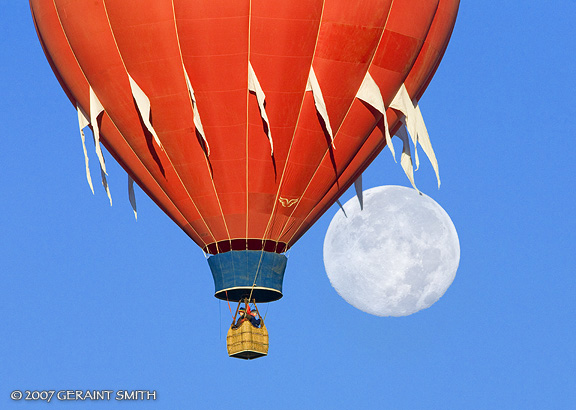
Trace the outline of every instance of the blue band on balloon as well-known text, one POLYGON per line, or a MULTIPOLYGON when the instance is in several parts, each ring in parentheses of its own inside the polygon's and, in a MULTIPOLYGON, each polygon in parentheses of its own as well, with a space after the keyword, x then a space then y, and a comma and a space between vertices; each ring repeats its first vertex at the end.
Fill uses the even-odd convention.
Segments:
POLYGON ((224 300, 239 301, 250 296, 258 302, 269 302, 280 299, 282 295, 282 284, 287 261, 287 256, 278 253, 263 251, 244 250, 240 251, 231 251, 210 256, 208 262, 215 282, 215 297, 224 300))

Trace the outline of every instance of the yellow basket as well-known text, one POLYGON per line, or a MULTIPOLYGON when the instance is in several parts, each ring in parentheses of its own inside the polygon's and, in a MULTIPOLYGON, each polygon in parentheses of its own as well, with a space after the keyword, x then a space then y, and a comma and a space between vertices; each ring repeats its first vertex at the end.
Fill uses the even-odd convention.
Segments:
POLYGON ((255 327, 246 319, 238 328, 230 327, 227 336, 227 347, 229 356, 247 360, 253 359, 267 355, 268 351, 268 333, 263 321, 260 328, 255 327))

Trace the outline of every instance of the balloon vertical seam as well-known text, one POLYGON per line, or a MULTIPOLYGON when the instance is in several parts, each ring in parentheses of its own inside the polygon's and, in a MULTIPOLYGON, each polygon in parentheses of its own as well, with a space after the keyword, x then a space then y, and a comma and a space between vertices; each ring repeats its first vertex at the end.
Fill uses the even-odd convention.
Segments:
POLYGON ((246 195, 246 212, 245 219, 246 223, 245 228, 246 250, 248 250, 249 224, 250 209, 249 204, 249 151, 249 101, 250 93, 249 89, 250 81, 250 58, 251 50, 252 6, 252 0, 249 0, 248 24, 247 47, 247 72, 248 74, 246 80, 246 123, 245 146, 245 165, 246 173, 245 171, 246 181, 245 189, 246 195))

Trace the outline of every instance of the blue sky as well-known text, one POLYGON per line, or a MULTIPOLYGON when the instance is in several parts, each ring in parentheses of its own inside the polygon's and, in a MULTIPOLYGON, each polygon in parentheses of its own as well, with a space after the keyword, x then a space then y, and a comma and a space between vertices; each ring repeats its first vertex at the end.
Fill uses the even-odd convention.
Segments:
MULTIPOLYGON (((93 197, 86 181, 76 114, 52 74, 39 46, 26 1, 6 1, 1 4, 0 45, 0 190, 0 408, 45 408, 45 403, 9 400, 12 390, 156 390, 157 401, 144 402, 49 403, 54 408, 223 409, 237 404, 254 409, 495 409, 569 409, 576 403, 576 248, 575 188, 576 114, 575 1, 527 2, 517 0, 496 2, 463 1, 451 43, 436 76, 420 103, 440 166, 442 186, 438 191, 433 170, 425 161, 416 175, 417 186, 447 210, 459 233, 462 259, 454 282, 443 298, 429 309, 405 318, 378 318, 356 310, 335 294, 323 269, 322 252, 324 234, 337 208, 333 208, 290 250, 283 300, 269 305, 267 320, 271 345, 268 358, 247 362, 227 358, 224 339, 231 318, 226 304, 214 300, 212 279, 203 253, 137 188, 139 219, 135 223, 127 195, 125 172, 108 156, 113 208, 100 185, 93 197)), ((385 149, 364 175, 364 188, 392 184, 410 186, 406 177, 385 149)))

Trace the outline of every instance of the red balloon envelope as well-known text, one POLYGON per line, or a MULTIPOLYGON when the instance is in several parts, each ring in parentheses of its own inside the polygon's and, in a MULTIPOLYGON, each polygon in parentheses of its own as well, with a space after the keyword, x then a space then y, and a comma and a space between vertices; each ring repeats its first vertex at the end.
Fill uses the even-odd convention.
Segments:
POLYGON ((30 0, 37 32, 52 69, 78 112, 81 126, 91 124, 100 158, 100 141, 144 191, 210 256, 217 297, 238 300, 252 292, 255 299, 265 302, 280 299, 286 259, 283 254, 356 179, 387 143, 386 126, 394 133, 405 116, 393 102, 402 93, 415 105, 434 73, 446 48, 455 21, 459 0, 296 0, 280 2, 253 0, 30 0))

